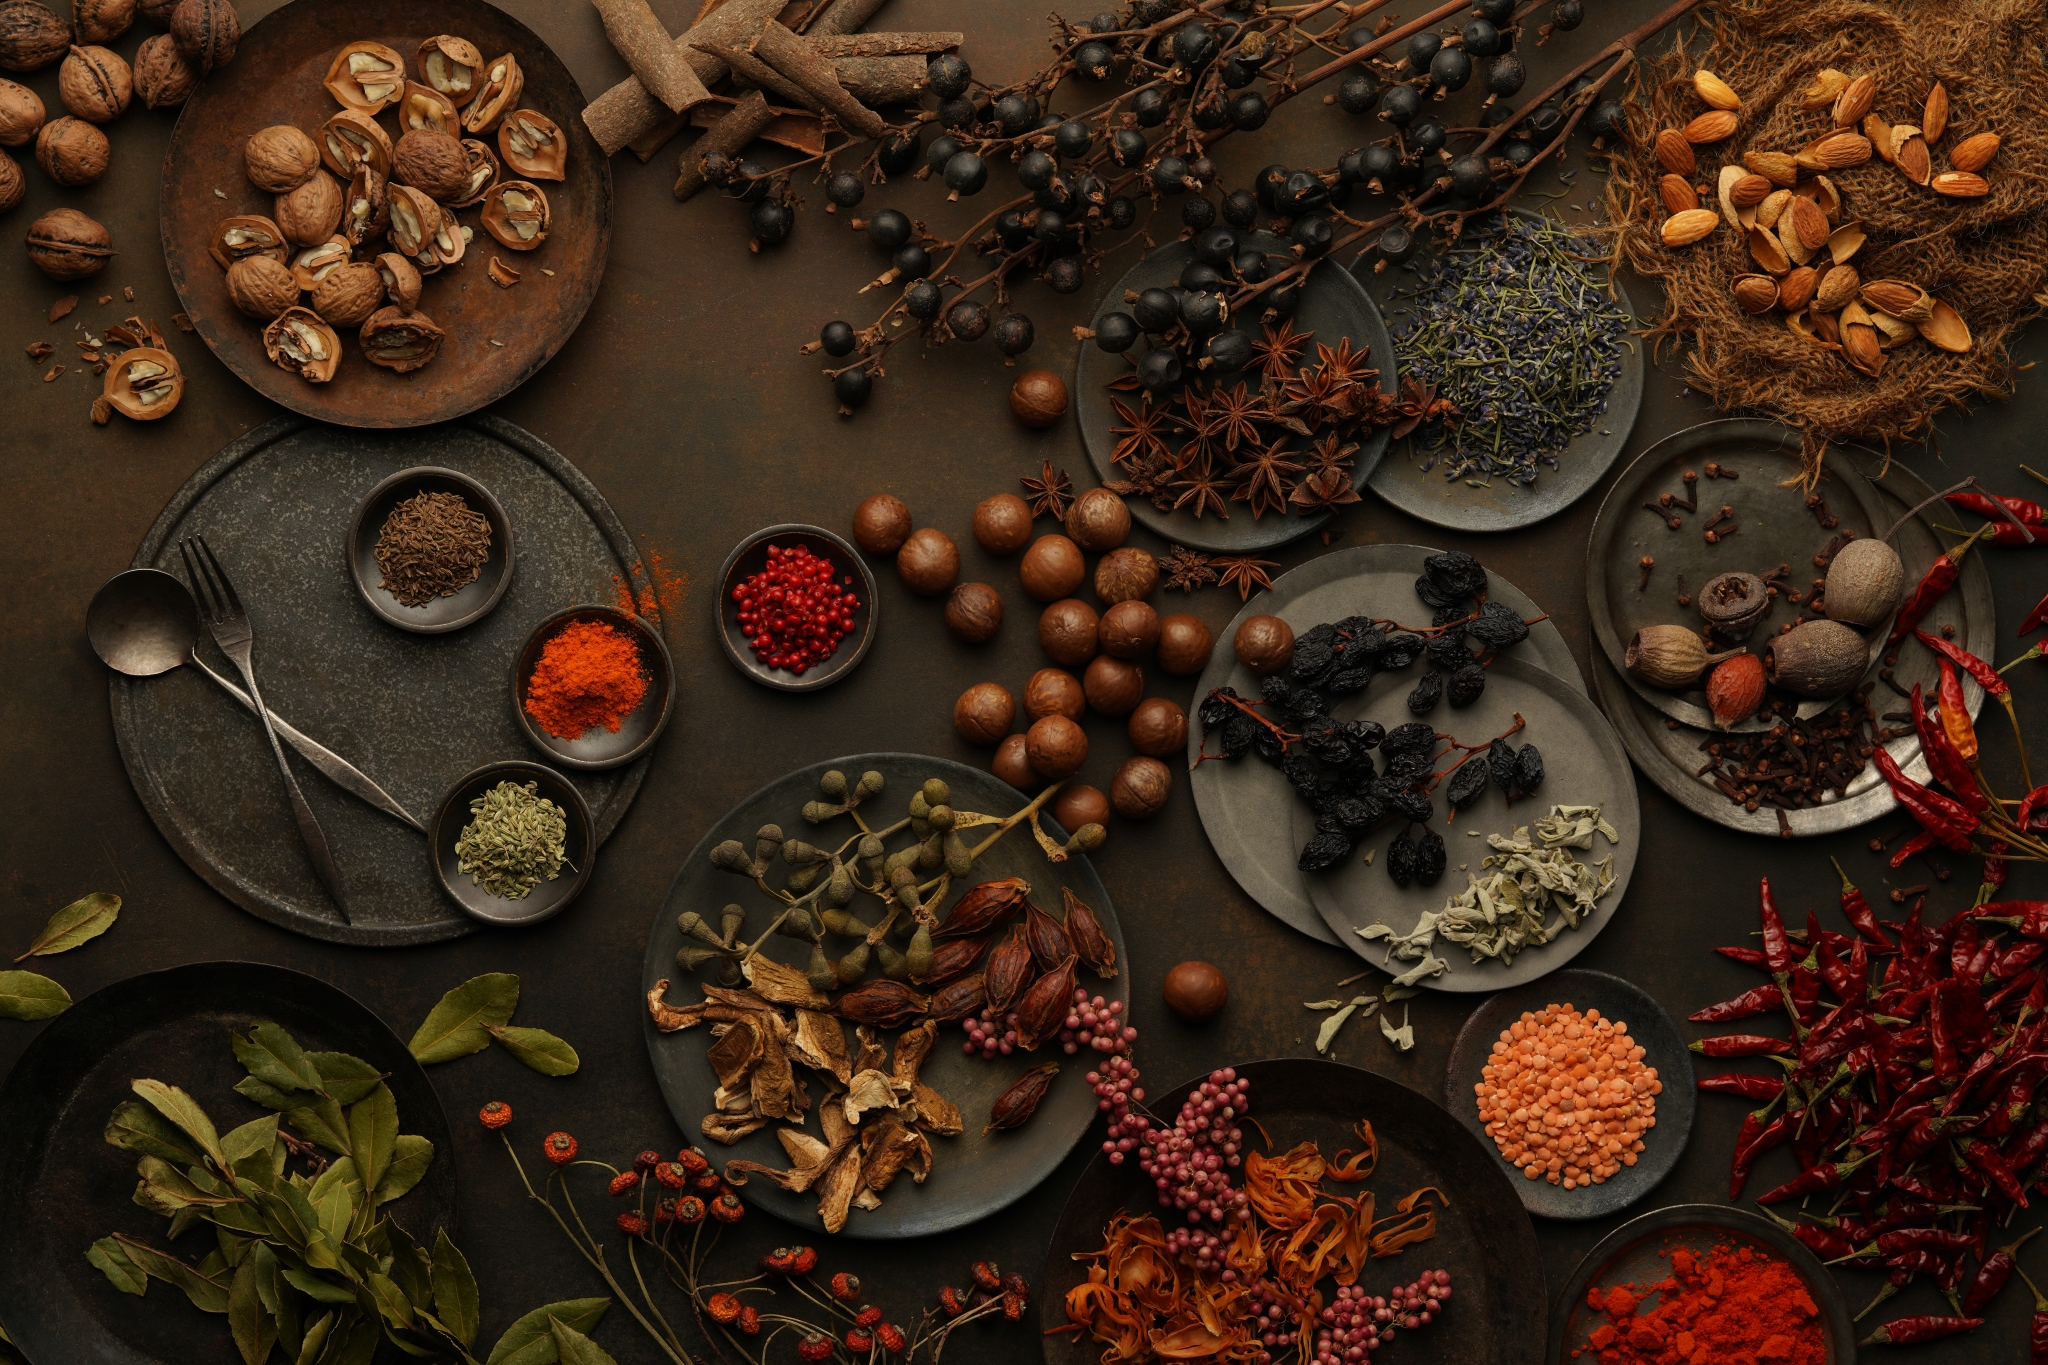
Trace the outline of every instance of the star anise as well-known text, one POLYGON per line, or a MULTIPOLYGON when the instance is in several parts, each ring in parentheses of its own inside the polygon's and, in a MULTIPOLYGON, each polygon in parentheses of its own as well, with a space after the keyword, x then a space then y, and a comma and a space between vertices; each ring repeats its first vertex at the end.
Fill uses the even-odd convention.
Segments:
POLYGON ((1337 467, 1312 471, 1292 492, 1291 503, 1305 511, 1319 510, 1362 501, 1353 486, 1348 472, 1337 467))
POLYGON ((1119 421, 1110 427, 1110 434, 1117 440, 1111 457, 1118 463, 1135 464, 1154 454, 1165 453, 1167 449, 1164 437, 1173 430, 1176 420, 1167 407, 1153 408, 1148 394, 1135 410, 1119 400, 1112 400, 1113 410, 1119 421))
POLYGON ((1292 483, 1286 476, 1300 473, 1303 465, 1289 458, 1284 439, 1269 446, 1254 448, 1232 472, 1236 485, 1232 494, 1233 500, 1248 502, 1255 521, 1266 511, 1285 512, 1292 483))
POLYGON ((1295 373, 1304 346, 1313 336, 1314 332, 1296 333, 1292 319, 1288 319, 1277 329, 1269 323, 1265 325, 1262 340, 1253 343, 1255 365, 1267 380, 1283 381, 1295 373))
POLYGON ((1221 440, 1226 451, 1235 452, 1241 444, 1256 444, 1259 439, 1257 422, 1266 417, 1270 410, 1263 395, 1250 393, 1247 384, 1241 382, 1231 390, 1218 389, 1211 397, 1208 412, 1216 428, 1215 435, 1221 440))
POLYGON ((1177 545, 1171 547, 1161 563, 1164 571, 1164 587, 1168 590, 1179 590, 1187 593, 1216 582, 1218 573, 1210 566, 1211 556, 1177 545))
POLYGON ((1342 393, 1350 383, 1324 366, 1299 371, 1282 383, 1280 411, 1290 415, 1303 416, 1319 422, 1333 407, 1341 405, 1342 393))
POLYGON ((1218 573, 1221 587, 1238 586, 1242 600, 1247 600, 1253 588, 1266 589, 1273 585, 1269 570, 1279 567, 1277 562, 1259 560, 1251 557, 1225 556, 1212 559, 1209 565, 1218 573))
POLYGON ((1063 519, 1074 497, 1070 477, 1062 470, 1057 469, 1048 461, 1044 461, 1040 476, 1035 479, 1027 476, 1020 479, 1031 505, 1033 516, 1049 515, 1056 519, 1063 519))
POLYGON ((1306 454, 1310 474, 1317 475, 1332 472, 1346 472, 1351 468, 1354 454, 1358 448, 1357 442, 1344 443, 1340 432, 1331 431, 1310 447, 1306 454))
POLYGON ((1348 338, 1341 338, 1337 347, 1333 348, 1317 343, 1319 369, 1330 372, 1347 383, 1368 383, 1378 377, 1378 371, 1369 365, 1370 346, 1354 351, 1348 338))
POLYGON ((1198 460, 1214 456, 1220 446, 1221 420, 1217 414, 1211 398, 1192 388, 1186 388, 1177 396, 1186 413, 1184 421, 1188 437, 1174 458, 1177 468, 1184 469, 1198 460))
POLYGON ((1401 419, 1392 428, 1391 439, 1403 439, 1425 422, 1439 420, 1455 422, 1459 415, 1457 407, 1449 400, 1436 397, 1435 384, 1422 385, 1411 375, 1403 375, 1400 385, 1402 400, 1398 409, 1401 419))
POLYGON ((1205 456, 1192 470, 1189 477, 1172 485, 1178 496, 1172 507, 1176 511, 1191 505, 1196 518, 1200 519, 1207 510, 1214 510, 1221 519, 1228 519, 1225 498, 1228 484, 1216 476, 1211 461, 1205 456))

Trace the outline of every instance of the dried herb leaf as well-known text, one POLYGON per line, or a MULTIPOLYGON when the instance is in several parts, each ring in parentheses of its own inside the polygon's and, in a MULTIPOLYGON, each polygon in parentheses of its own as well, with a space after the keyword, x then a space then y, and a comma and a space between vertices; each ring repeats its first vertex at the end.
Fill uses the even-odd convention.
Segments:
POLYGON ((444 1062, 483 1050, 491 1042, 487 1027, 508 1024, 519 999, 520 979, 514 974, 494 973, 477 976, 445 994, 416 1032, 409 1045, 414 1057, 424 1065, 444 1062))
POLYGON ((486 1365, 550 1365, 560 1357, 554 1342, 550 1322, 557 1319, 575 1330, 585 1332, 595 1326, 609 1306, 609 1298, 589 1298, 556 1302, 533 1310, 514 1322, 499 1339, 486 1361, 486 1365))
POLYGON ((334 1052, 305 1053, 319 1077, 319 1089, 344 1106, 354 1104, 366 1096, 386 1076, 369 1063, 349 1054, 334 1052))
POLYGON ((277 1140, 278 1115, 272 1114, 248 1122, 220 1136, 221 1150, 232 1168, 248 1157, 259 1153, 268 1154, 277 1140))
POLYGON ((321 1303, 354 1305, 357 1301, 354 1292, 350 1289, 322 1279, 310 1273, 286 1267, 281 1270, 281 1277, 294 1288, 321 1303))
POLYGON ((265 1021, 253 1025, 248 1039, 233 1035, 233 1048, 236 1058, 252 1076, 279 1090, 314 1090, 320 1088, 320 1074, 290 1034, 276 1024, 265 1021))
POLYGON ((107 893, 92 893, 55 912, 28 949, 13 961, 19 962, 31 956, 49 956, 77 947, 106 931, 115 921, 122 905, 121 897, 107 893))
POLYGON ((190 1143, 178 1129, 153 1109, 137 1101, 124 1101, 113 1111, 103 1136, 108 1145, 147 1156, 153 1156, 182 1167, 200 1165, 203 1159, 198 1149, 190 1143))
POLYGON ((54 1017, 70 1007, 71 998, 60 984, 46 977, 26 971, 0 971, 0 1017, 21 1020, 38 1020, 54 1017))
POLYGON ((480 1305, 477 1284, 463 1254, 443 1229, 437 1233, 431 1276, 434 1309, 438 1321, 465 1349, 473 1345, 479 1325, 480 1305))
POLYGON ((615 1359, 583 1334, 565 1326, 558 1320, 551 1320, 550 1327, 559 1355, 560 1365, 617 1365, 615 1359))
POLYGON ((510 1026, 491 1026, 487 1030, 490 1035, 529 1068, 546 1076, 559 1077, 575 1073, 580 1065, 580 1058, 572 1046, 558 1037, 542 1029, 510 1026))
POLYGON ((348 1156, 351 1150, 348 1122, 340 1105, 330 1098, 322 1095, 316 1103, 288 1109, 283 1113, 284 1120, 307 1140, 339 1155, 348 1156))
POLYGON ((197 1143, 200 1152, 219 1168, 226 1169, 228 1165, 220 1146, 217 1131, 211 1120, 193 1098, 180 1088, 152 1079, 134 1080, 131 1089, 145 1102, 197 1143))
POLYGON ((260 1365, 269 1355, 275 1339, 275 1326, 264 1312, 257 1290, 257 1272, 255 1260, 246 1257, 235 1271, 229 1290, 227 1310, 231 1332, 245 1365, 260 1365))
POLYGON ((100 1269, 115 1287, 125 1293, 142 1296, 146 1293, 147 1277, 128 1255, 123 1245, 112 1237, 103 1237, 91 1245, 86 1254, 89 1263, 100 1269))
POLYGON ((1348 1020, 1358 1007, 1352 1004, 1339 1009, 1324 1020, 1316 1038, 1316 1049, 1318 1053, 1325 1053, 1336 1034, 1348 1020))
POLYGON ((401 1198, 412 1190, 425 1175, 433 1160, 434 1150, 432 1141, 420 1135, 401 1134, 396 1139, 393 1155, 375 1192, 375 1204, 381 1205, 401 1198))
POLYGON ((228 1288, 225 1283, 202 1274, 198 1270, 171 1256, 117 1233, 111 1238, 118 1243, 133 1265, 151 1278, 162 1280, 179 1288, 199 1311, 220 1314, 228 1312, 228 1288))
POLYGON ((280 1111, 292 1109, 302 1105, 307 1097, 300 1092, 281 1090, 253 1076, 247 1076, 235 1085, 234 1090, 248 1099, 265 1107, 280 1111))
POLYGON ((380 1273, 372 1272, 365 1277, 365 1283, 376 1305, 378 1313, 392 1328, 409 1329, 416 1326, 412 1306, 406 1296, 390 1278, 380 1273))
POLYGON ((348 1110, 349 1147, 364 1188, 374 1191, 381 1182, 393 1156, 398 1135, 398 1117, 395 1098, 386 1084, 379 1083, 368 1095, 348 1110))

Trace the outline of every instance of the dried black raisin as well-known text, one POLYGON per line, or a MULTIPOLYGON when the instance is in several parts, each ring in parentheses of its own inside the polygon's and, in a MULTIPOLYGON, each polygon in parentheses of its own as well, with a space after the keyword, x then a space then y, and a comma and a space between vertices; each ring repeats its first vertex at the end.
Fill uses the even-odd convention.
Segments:
POLYGON ((1269 763, 1278 764, 1286 754, 1286 748, 1279 736, 1274 730, 1266 726, 1257 726, 1253 741, 1253 750, 1256 755, 1269 763))
POLYGON ((1516 773, 1515 782, 1518 793, 1524 794, 1535 791, 1542 783, 1545 775, 1543 758, 1535 745, 1524 745, 1516 756, 1516 773))
POLYGON ((1381 752, 1391 756, 1406 753, 1429 753, 1435 748, 1436 732, 1434 726, 1425 722, 1416 721, 1402 724, 1387 733, 1380 745, 1381 752))
POLYGON ((1451 775, 1446 788, 1447 801, 1454 810, 1462 811, 1471 807, 1483 794, 1489 783, 1488 767, 1483 758, 1465 762, 1451 775))
POLYGON ((1424 574, 1414 580, 1414 589, 1417 596, 1425 605, 1435 609, 1448 608, 1462 601, 1465 595, 1441 586, 1424 574))
POLYGON ((1390 758, 1383 774, 1385 781, 1400 785, 1409 785, 1427 775, 1433 768, 1432 756, 1426 753, 1403 752, 1390 758))
POLYGON ((1398 790, 1387 795, 1385 802, 1389 811, 1415 823, 1426 824, 1433 818, 1434 811, 1429 798, 1426 794, 1410 790, 1398 790))
POLYGON ((1419 716, 1429 714, 1443 697, 1445 689, 1445 678, 1441 672, 1432 669, 1425 672, 1406 699, 1406 705, 1411 714, 1419 716))
POLYGON ((1385 671, 1396 671, 1407 668, 1422 654, 1425 644, 1424 638, 1411 634, 1403 633, 1388 637, 1376 657, 1377 666, 1385 671))
POLYGON ((1330 642, 1309 643, 1299 639, 1289 665, 1290 678, 1302 686, 1318 685, 1336 665, 1337 656, 1330 642))
POLYGON ((1417 854, 1415 844, 1408 832, 1404 830, 1388 846, 1385 857, 1386 868, 1391 879, 1399 886, 1405 888, 1413 881, 1416 871, 1417 854))
POLYGON ((1323 714, 1326 708, 1324 701, 1314 690, 1306 687, 1296 687, 1281 710, 1289 720, 1302 721, 1323 714))
POLYGON ((1500 789, 1504 796, 1511 800, 1515 793, 1515 749, 1504 739, 1495 739, 1489 747, 1486 758, 1493 784, 1500 789))
POLYGON ((1450 626, 1455 622, 1460 624, 1457 632, 1462 635, 1462 623, 1472 614, 1462 603, 1456 605, 1437 609, 1432 616, 1432 626, 1440 628, 1450 626))
POLYGON ((1414 879, 1420 885, 1426 887, 1435 885, 1443 875, 1447 864, 1446 850, 1443 839, 1436 831, 1431 829, 1425 830, 1417 842, 1414 872, 1414 879))
POLYGON ((1236 698, 1238 694, 1228 686, 1218 689, 1203 700, 1198 710, 1198 716, 1204 728, 1205 735, 1227 722, 1234 716, 1240 714, 1237 708, 1231 705, 1225 698, 1236 698))
POLYGON ((1323 832, 1317 834, 1305 845, 1298 859, 1298 869, 1304 873, 1321 872, 1335 866, 1349 856, 1353 848, 1353 840, 1342 834, 1323 832))
POLYGON ((1313 798, 1319 786, 1319 779, 1315 765, 1307 756, 1297 752, 1289 755, 1281 761, 1281 772, 1298 794, 1305 798, 1313 798))
POLYGON ((1473 556, 1460 551, 1448 551, 1430 556, 1424 563, 1425 576, 1442 588, 1463 597, 1474 597, 1486 589, 1487 579, 1485 570, 1473 556))
POLYGON ((1469 706, 1478 700, 1484 692, 1487 679, 1486 670, 1476 662, 1468 662, 1451 674, 1448 687, 1448 694, 1451 705, 1456 709, 1469 706))
POLYGON ((1345 731, 1355 747, 1368 750, 1379 747, 1386 735, 1385 728, 1378 722, 1367 720, 1355 720, 1345 723, 1345 731))
POLYGON ((1354 837, 1372 825, 1381 815, 1376 803, 1357 798, 1342 798, 1331 804, 1329 811, 1343 831, 1354 837))
POLYGON ((1370 682, 1376 671, 1371 662, 1362 662, 1354 667, 1347 667, 1333 674, 1323 685, 1323 690, 1333 696, 1347 696, 1363 690, 1370 682))
POLYGON ((1455 670, 1472 660, 1472 654, 1465 642, 1463 629, 1446 631, 1429 639, 1425 647, 1425 653, 1432 662, 1447 670, 1455 670))
POLYGON ((1337 634, 1337 626, 1333 623, 1321 623, 1310 628, 1298 638, 1297 645, 1328 646, 1335 641, 1337 634))
POLYGON ((1225 757, 1231 759, 1239 758, 1252 747, 1256 735, 1261 728, 1251 717, 1240 712, 1224 723, 1222 731, 1222 750, 1225 757))
POLYGON ((1295 684, 1278 672, 1262 677, 1260 684, 1262 701, 1276 708, 1284 707, 1296 690, 1295 684))
POLYGON ((1504 648, 1526 639, 1530 629, 1514 610, 1499 602, 1487 602, 1480 614, 1469 626, 1469 633, 1486 647, 1494 649, 1504 648))

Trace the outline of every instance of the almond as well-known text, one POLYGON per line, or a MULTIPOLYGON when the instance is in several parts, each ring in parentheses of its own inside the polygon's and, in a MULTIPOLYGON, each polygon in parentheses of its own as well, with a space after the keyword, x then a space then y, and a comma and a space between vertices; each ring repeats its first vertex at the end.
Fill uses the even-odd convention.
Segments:
POLYGON ((1842 326, 1841 343, 1844 356, 1851 366, 1871 377, 1880 376, 1884 359, 1877 329, 1871 324, 1864 322, 1842 326))
POLYGON ((1892 128, 1876 113, 1866 114, 1861 124, 1862 134, 1869 139, 1876 154, 1889 163, 1893 158, 1892 147, 1892 128))
POLYGON ((1805 307, 1814 297, 1819 278, 1815 270, 1810 267, 1800 267, 1789 272, 1778 285, 1778 304, 1788 311, 1795 312, 1805 307))
POLYGON ((1801 245, 1809 252, 1817 250, 1826 243, 1830 230, 1824 214, 1811 200, 1795 197, 1789 205, 1791 226, 1796 233, 1801 245))
POLYGON ((1837 226, 1830 234, 1827 243, 1830 256, 1835 264, 1846 264, 1857 252, 1867 237, 1861 219, 1837 226))
POLYGON ((1734 90, 1710 70, 1700 69, 1695 72, 1692 79, 1694 87, 1702 100, 1715 109, 1729 111, 1741 109, 1741 100, 1734 90))
POLYGON ((1697 196, 1692 187, 1683 177, 1675 174, 1667 174, 1661 177, 1659 184, 1660 194, 1668 213, 1675 214, 1700 207, 1697 196))
POLYGON ((1931 142, 1938 142, 1945 131, 1949 113, 1949 98, 1942 83, 1936 82, 1930 91, 1925 102, 1921 128, 1924 136, 1931 142))
POLYGON ((1895 163, 1903 175, 1915 184, 1924 186, 1928 184, 1932 174, 1931 158, 1925 141, 1920 136, 1912 136, 1897 146, 1895 157, 1895 163))
POLYGON ((1767 311, 1777 303, 1779 295, 1778 282, 1768 275, 1747 274, 1738 277, 1733 281, 1732 292, 1737 304, 1750 314, 1760 314, 1767 311))
POLYGON ((1965 139, 1954 148, 1950 155, 1951 165, 1956 171, 1975 172, 1980 170, 1992 160, 2000 146, 2000 138, 1996 133, 1984 132, 1965 139))
POLYGON ((1988 180, 1974 173, 1959 171, 1947 171, 1933 175, 1928 184, 1938 193, 1952 198, 1977 198, 1987 196, 1989 189, 1988 180))
POLYGON ((1918 336, 1917 324, 1880 312, 1874 312, 1870 317, 1879 334, 1881 344, 1887 349, 1909 342, 1918 336))
POLYGON ((1872 148, 1868 139, 1853 131, 1843 130, 1820 141, 1815 150, 1821 162, 1820 170, 1845 168, 1865 163, 1870 159, 1872 148))
POLYGON ((1887 142, 1877 143, 1873 140, 1877 151, 1887 161, 1896 164, 1899 152, 1912 138, 1923 135, 1921 129, 1913 125, 1901 123, 1890 126, 1887 135, 1887 142))
POLYGON ((1862 303, 1905 321, 1917 323, 1931 318, 1933 300, 1922 288, 1907 281, 1895 279, 1882 279, 1865 283, 1858 294, 1862 303))
POLYGON ((1699 241, 1710 235, 1719 223, 1720 215, 1709 209, 1695 208, 1675 213, 1662 226, 1662 239, 1668 247, 1683 247, 1699 241))
POLYGON ((1805 246, 1794 226, 1794 206, 1804 201, 1795 198, 1780 218, 1775 230, 1777 238, 1792 265, 1806 265, 1811 259, 1814 253, 1805 246))
POLYGON ((1778 238, 1771 232, 1758 228, 1753 228, 1748 232, 1747 242, 1753 259, 1766 271, 1774 276, 1785 276, 1792 266, 1778 238))
POLYGON ((1819 339, 1830 345, 1838 348, 1841 340, 1841 329, 1837 314, 1822 311, 1816 306, 1808 311, 1819 339))
POLYGON ((1656 157, 1666 172, 1682 176, 1691 176, 1697 168, 1696 158, 1691 146, 1677 129, 1666 128, 1658 131, 1654 145, 1656 157))
POLYGON ((1805 340, 1830 349, 1836 349, 1815 334, 1811 316, 1802 310, 1787 313, 1787 327, 1805 340))
POLYGON ((1683 138, 1689 143, 1697 145, 1718 142, 1732 135, 1738 124, 1737 116, 1733 112, 1719 109, 1712 109, 1697 116, 1688 123, 1682 131, 1683 138))
POLYGON ((1831 117, 1838 128, 1854 128, 1872 108, 1876 92, 1876 77, 1870 73, 1865 73, 1854 78, 1836 97, 1831 117))
POLYGON ((1831 219, 1840 211, 1842 204, 1840 192, 1831 179, 1825 175, 1817 175, 1812 182, 1813 190, 1810 197, 1826 216, 1831 219))
POLYGON ((1786 189, 1777 189, 1758 205, 1755 216, 1756 224, 1768 229, 1774 227, 1787 204, 1793 196, 1793 191, 1786 189))
POLYGON ((1920 336, 1939 349, 1958 354, 1967 352, 1971 347, 1971 334, 1965 322, 1953 307, 1937 299, 1932 302, 1932 312, 1929 319, 1917 325, 1920 336))
POLYGON ((1724 165, 1719 172, 1717 191, 1722 215, 1736 231, 1745 231, 1753 225, 1754 213, 1738 208, 1731 197, 1734 184, 1744 178, 1744 171, 1737 165, 1724 165))
POLYGON ((1835 312, 1856 299, 1860 283, 1857 271, 1852 266, 1836 265, 1818 278, 1817 287, 1812 300, 1815 308, 1824 312, 1835 312))
POLYGON ((1809 109, 1824 107, 1833 104, 1839 95, 1850 83, 1850 79, 1846 74, 1828 67, 1818 73, 1803 95, 1802 106, 1809 109))
POLYGON ((1738 209, 1749 208, 1759 205, 1773 190, 1772 182, 1764 176, 1753 174, 1741 175, 1731 186, 1730 199, 1738 209))
POLYGON ((1750 152, 1743 155, 1743 162, 1747 169, 1770 180, 1776 185, 1788 187, 1796 183, 1798 170, 1792 155, 1780 152, 1750 152))

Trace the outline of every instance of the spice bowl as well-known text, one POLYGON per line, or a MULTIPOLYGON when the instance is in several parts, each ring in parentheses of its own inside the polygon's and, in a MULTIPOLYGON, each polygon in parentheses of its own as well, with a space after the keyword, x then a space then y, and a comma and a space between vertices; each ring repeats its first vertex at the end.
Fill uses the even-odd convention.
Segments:
POLYGON ((466 474, 443 467, 417 467, 403 470, 379 482, 358 503, 352 515, 344 544, 349 569, 361 598, 379 618, 402 629, 423 634, 447 633, 471 625, 492 611, 503 598, 513 580, 514 534, 505 510, 487 488, 466 474), (453 493, 486 518, 492 535, 489 556, 476 579, 451 595, 436 597, 420 607, 408 607, 383 585, 384 577, 375 553, 388 517, 399 504, 422 493, 453 493))
POLYGON ((669 720, 673 704, 673 666, 664 641, 644 620, 607 607, 591 605, 570 608, 551 615, 532 631, 514 663, 512 674, 512 701, 516 720, 529 741, 552 760, 572 769, 598 771, 623 766, 643 756, 653 747, 669 720), (635 642, 647 691, 635 707, 620 718, 617 731, 596 724, 574 739, 565 739, 543 727, 527 710, 530 683, 546 646, 562 629, 580 622, 606 625, 635 642))
POLYGON ((725 655, 739 672, 765 687, 786 692, 815 692, 843 679, 859 665, 875 639, 878 622, 877 585, 869 565, 850 543, 824 528, 800 524, 779 524, 754 532, 739 543, 723 562, 718 578, 719 638, 725 655), (748 634, 739 623, 733 597, 734 588, 766 569, 770 544, 783 548, 802 547, 831 564, 838 585, 858 592, 859 604, 853 614, 853 628, 830 657, 799 675, 788 668, 770 667, 754 654, 748 634))
POLYGON ((580 894, 592 875, 598 842, 593 817, 584 797, 565 775, 543 764, 515 760, 489 764, 473 770, 457 781, 440 803, 429 827, 429 846, 438 883, 466 914, 482 923, 502 927, 523 927, 537 924, 561 912, 580 894), (472 816, 471 802, 503 782, 535 785, 535 794, 559 806, 566 817, 565 862, 557 878, 538 882, 524 897, 514 899, 490 893, 461 871, 456 845, 472 816))

